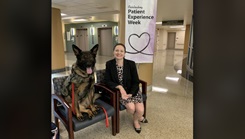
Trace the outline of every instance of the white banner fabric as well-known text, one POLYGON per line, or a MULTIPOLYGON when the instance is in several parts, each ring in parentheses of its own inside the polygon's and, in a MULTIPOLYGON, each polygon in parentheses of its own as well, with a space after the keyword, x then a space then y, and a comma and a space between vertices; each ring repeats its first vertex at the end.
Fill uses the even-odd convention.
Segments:
POLYGON ((126 53, 125 58, 135 61, 137 63, 153 63, 154 43, 155 34, 156 22, 157 0, 126 0, 125 15, 125 39, 126 53))

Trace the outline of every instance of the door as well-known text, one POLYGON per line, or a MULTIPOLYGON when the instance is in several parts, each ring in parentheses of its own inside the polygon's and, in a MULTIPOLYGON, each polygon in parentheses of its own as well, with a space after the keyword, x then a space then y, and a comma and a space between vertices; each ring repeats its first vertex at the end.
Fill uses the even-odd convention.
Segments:
POLYGON ((99 28, 98 31, 98 37, 99 47, 100 45, 99 50, 99 55, 104 56, 113 56, 113 45, 112 32, 112 28, 99 28))
POLYGON ((176 36, 176 32, 168 32, 167 46, 168 49, 175 49, 175 42, 176 36))
POLYGON ((87 29, 77 29, 76 44, 82 51, 89 51, 88 40, 88 38, 87 29))

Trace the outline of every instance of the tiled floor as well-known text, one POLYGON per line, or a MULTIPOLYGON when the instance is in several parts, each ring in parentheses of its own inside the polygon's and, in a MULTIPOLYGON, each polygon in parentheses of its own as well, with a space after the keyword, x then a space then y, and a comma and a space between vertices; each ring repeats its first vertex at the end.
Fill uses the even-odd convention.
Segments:
MULTIPOLYGON (((184 55, 182 50, 164 50, 155 52, 154 56, 153 73, 153 79, 152 90, 148 91, 147 108, 147 118, 149 122, 148 124, 141 124, 142 130, 140 134, 136 133, 132 125, 132 116, 124 111, 120 112, 121 122, 120 129, 120 133, 115 136, 112 136, 110 127, 106 129, 104 121, 98 123, 75 133, 75 138, 92 139, 154 139, 193 139, 193 83, 186 79, 180 75, 182 70, 182 60, 187 56, 184 55)), ((105 69, 105 62, 113 57, 97 56, 96 69, 105 69)), ((75 56, 71 53, 66 53, 66 65, 68 66, 72 65, 75 60, 75 56)), ((61 139, 67 139, 67 133, 63 125, 61 123, 60 130, 61 139)), ((58 76, 62 76, 70 73, 68 72, 63 72, 61 73, 52 74, 52 77, 58 76)))

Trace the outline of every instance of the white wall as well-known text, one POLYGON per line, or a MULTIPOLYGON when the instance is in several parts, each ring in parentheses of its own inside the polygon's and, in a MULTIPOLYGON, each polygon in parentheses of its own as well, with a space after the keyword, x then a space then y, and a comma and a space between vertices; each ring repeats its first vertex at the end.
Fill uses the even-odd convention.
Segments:
POLYGON ((176 36, 175 49, 184 49, 184 45, 185 35, 185 31, 176 31, 176 36))
MULTIPOLYGON (((156 34, 155 39, 156 37, 155 44, 155 51, 160 50, 165 50, 167 47, 167 42, 168 32, 167 30, 163 29, 156 29, 156 33, 155 36, 156 34)), ((168 31, 170 32, 176 32, 176 38, 175 45, 175 49, 184 49, 185 32, 186 31, 168 31)))
POLYGON ((168 34, 166 30, 162 29, 162 36, 163 42, 162 47, 164 51, 167 47, 167 34, 168 34))
POLYGON ((167 31, 163 29, 157 29, 156 32, 156 48, 155 46, 156 49, 154 50, 165 50, 167 45, 167 31))
POLYGON ((64 47, 64 51, 66 51, 66 41, 65 38, 66 40, 65 33, 65 26, 63 20, 62 22, 62 31, 63 41, 64 47))

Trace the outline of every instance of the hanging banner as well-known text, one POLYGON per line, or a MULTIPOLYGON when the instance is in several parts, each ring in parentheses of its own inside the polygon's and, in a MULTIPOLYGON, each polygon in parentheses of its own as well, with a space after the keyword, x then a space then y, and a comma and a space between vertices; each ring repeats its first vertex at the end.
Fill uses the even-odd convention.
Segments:
POLYGON ((157 0, 126 0, 125 15, 125 39, 126 53, 125 58, 135 61, 137 63, 153 63, 154 43, 156 22, 157 0))

